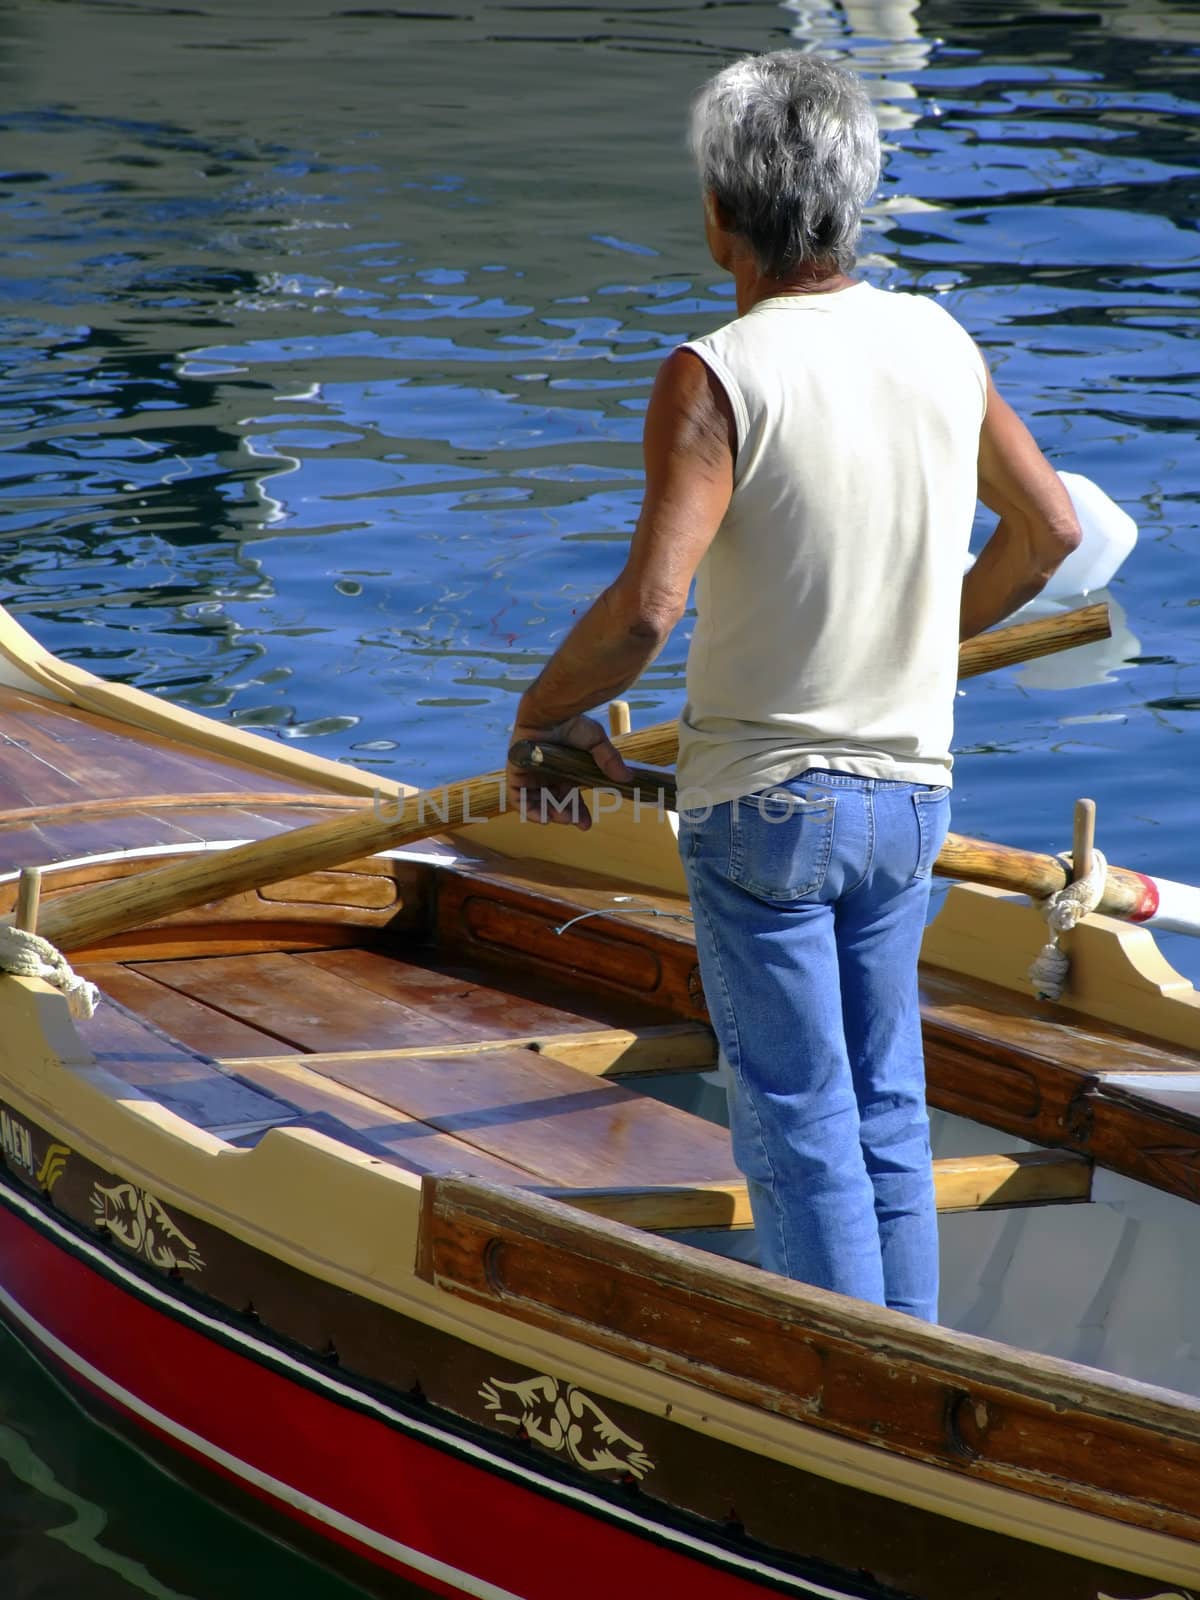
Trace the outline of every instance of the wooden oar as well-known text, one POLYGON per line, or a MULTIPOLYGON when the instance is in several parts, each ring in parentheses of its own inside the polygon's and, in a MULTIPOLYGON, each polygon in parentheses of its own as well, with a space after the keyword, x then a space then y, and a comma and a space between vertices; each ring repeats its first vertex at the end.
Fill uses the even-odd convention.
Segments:
MULTIPOLYGON (((494 772, 431 792, 419 792, 348 817, 340 816, 262 840, 189 859, 136 876, 100 884, 51 899, 42 906, 37 931, 61 949, 74 950, 165 916, 302 874, 330 869, 350 860, 414 842, 449 827, 486 820, 503 812, 507 798, 504 773, 494 772)), ((968 641, 960 651, 960 671, 966 676, 1109 635, 1107 608, 1097 604, 1062 616, 1014 626, 968 641)), ((625 735, 617 742, 623 753, 635 759, 674 760, 674 723, 625 735), (648 734, 655 737, 653 757, 644 747, 648 734), (657 754, 669 744, 670 754, 657 754)))
MULTIPOLYGON (((988 631, 961 644, 959 652, 958 675, 960 679, 1019 664, 1025 661, 1111 638, 1111 619, 1107 603, 1096 603, 1072 611, 988 631)), ((640 761, 659 766, 673 765, 678 756, 678 726, 675 720, 646 727, 613 740, 628 761, 640 761)))
MULTIPOLYGON (((932 868, 935 875, 1014 891, 1042 900, 1071 882, 1072 872, 1060 858, 950 833, 932 868)), ((510 751, 510 761, 517 767, 582 789, 595 788, 615 791, 648 807, 676 810, 676 782, 670 773, 634 767, 632 781, 618 785, 604 776, 587 753, 573 748, 520 740, 510 751)), ((1150 923, 1179 932, 1200 933, 1200 889, 1108 865, 1105 892, 1096 910, 1121 919, 1150 923)))

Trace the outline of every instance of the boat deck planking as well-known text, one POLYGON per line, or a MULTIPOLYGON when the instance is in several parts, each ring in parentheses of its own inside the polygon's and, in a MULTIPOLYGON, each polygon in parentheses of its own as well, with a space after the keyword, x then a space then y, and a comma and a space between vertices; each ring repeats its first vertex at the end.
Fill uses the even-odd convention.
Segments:
MULTIPOLYGON (((374 858, 197 909, 101 947, 78 964, 129 1013, 107 1006, 87 1036, 100 1062, 202 1126, 232 1128, 317 1118, 354 1144, 423 1173, 457 1170, 630 1195, 648 1216, 641 1195, 689 1184, 745 1208, 723 1131, 543 1051, 528 1042, 618 1029, 637 1040, 648 1030, 706 1020, 685 898, 549 863, 515 861, 489 851, 475 832, 471 861, 442 869, 374 858), (457 1061, 446 1052, 467 1043, 486 1046, 457 1061)), ((68 860, 96 853, 256 837, 367 803, 13 690, 0 690, 0 733, 6 758, 0 786, 0 846, 12 866, 68 860)), ((1102 1148, 1128 1171, 1148 1169, 1121 1144, 1152 1142, 1166 1125, 1180 1147, 1200 1128, 1182 1073, 1200 1069, 1200 1051, 1169 1049, 1130 1031, 936 969, 922 975, 932 1104, 985 1120, 1039 1144, 1090 1157, 1102 1148), (1112 1075, 1146 1080, 1146 1088, 1104 1090, 1112 1075), (1170 1089, 1153 1087, 1154 1075, 1171 1075, 1170 1089)), ((141 863, 118 862, 51 875, 47 892, 140 868, 141 863)), ((1164 1187, 1194 1185, 1190 1167, 1172 1148, 1149 1162, 1164 1187)), ((1050 1165, 1040 1180, 1069 1192, 1079 1177, 1050 1165)), ((707 1043, 695 1065, 712 1065, 707 1043)))

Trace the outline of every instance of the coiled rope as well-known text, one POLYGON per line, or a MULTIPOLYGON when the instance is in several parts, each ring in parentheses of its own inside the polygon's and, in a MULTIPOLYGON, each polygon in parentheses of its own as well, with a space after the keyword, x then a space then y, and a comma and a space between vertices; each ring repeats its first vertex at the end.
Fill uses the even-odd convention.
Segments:
POLYGON ((62 953, 53 944, 38 935, 13 926, 2 926, 0 930, 0 972, 45 980, 64 994, 72 1017, 85 1021, 94 1015, 99 996, 96 986, 75 973, 62 953))
MULTIPOLYGON (((1102 899, 1106 883, 1107 863, 1102 851, 1093 848, 1088 872, 1042 901, 1038 909, 1049 924, 1051 935, 1030 967, 1028 976, 1039 999, 1055 1001, 1061 997, 1070 969, 1070 959, 1059 946, 1060 935, 1073 929, 1081 919, 1096 909, 1102 899)), ((1070 864, 1072 858, 1068 852, 1059 858, 1070 864)))

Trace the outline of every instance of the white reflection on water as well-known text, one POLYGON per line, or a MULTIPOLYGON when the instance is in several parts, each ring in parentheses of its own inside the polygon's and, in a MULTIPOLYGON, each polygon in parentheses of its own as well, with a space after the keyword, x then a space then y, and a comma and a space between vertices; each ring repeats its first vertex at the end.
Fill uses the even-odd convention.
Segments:
POLYGON ((132 1590, 156 1600, 190 1600, 183 1592, 162 1584, 138 1561, 107 1548, 101 1538, 109 1522, 108 1514, 101 1506, 76 1494, 61 1483, 23 1435, 10 1427, 0 1425, 0 1460, 18 1480, 36 1493, 42 1500, 60 1504, 73 1514, 72 1519, 60 1526, 46 1529, 43 1536, 57 1541, 85 1559, 92 1567, 106 1570, 121 1578, 132 1590))

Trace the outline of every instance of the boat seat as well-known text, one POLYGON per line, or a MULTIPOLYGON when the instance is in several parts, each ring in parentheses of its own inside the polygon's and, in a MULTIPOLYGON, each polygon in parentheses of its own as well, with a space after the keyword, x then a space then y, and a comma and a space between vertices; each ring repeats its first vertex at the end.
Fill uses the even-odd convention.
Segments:
MULTIPOLYGON (((391 1051, 239 1061, 237 1070, 256 1084, 310 1112, 344 1108, 359 1120, 372 1116, 388 1140, 390 1158, 418 1172, 492 1173, 503 1181, 541 1190, 591 1212, 653 1231, 752 1226, 746 1186, 733 1163, 726 1129, 528 1047, 509 1047, 435 1052, 391 1051)), ((1091 1162, 1070 1153, 1035 1151, 1017 1155, 963 1158, 935 1163, 939 1209, 949 1210, 1087 1200, 1090 1192, 1091 1162)))

